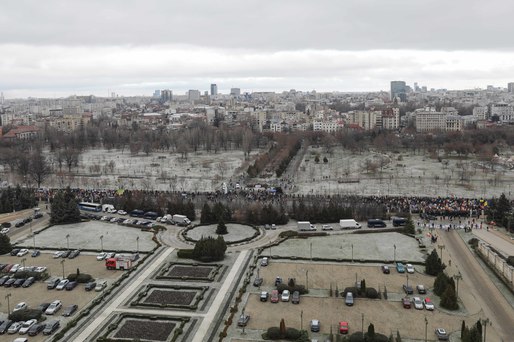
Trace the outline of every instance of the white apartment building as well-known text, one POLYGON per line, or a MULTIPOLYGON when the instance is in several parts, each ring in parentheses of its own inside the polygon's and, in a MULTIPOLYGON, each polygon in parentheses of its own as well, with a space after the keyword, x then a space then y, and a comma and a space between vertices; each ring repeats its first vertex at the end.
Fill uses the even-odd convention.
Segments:
POLYGON ((377 117, 379 113, 381 117, 381 112, 373 111, 352 111, 348 113, 349 124, 353 124, 357 125, 365 130, 370 130, 375 128, 377 124, 377 117))
POLYGON ((331 133, 336 132, 340 127, 340 126, 337 122, 331 121, 313 121, 313 131, 321 131, 331 133))
POLYGON ((395 130, 399 128, 400 124, 400 115, 399 108, 390 108, 388 109, 382 110, 381 121, 381 125, 383 129, 390 130, 395 130))
POLYGON ((504 123, 510 122, 514 122, 514 107, 509 104, 502 102, 501 103, 493 104, 491 107, 491 116, 497 115, 498 116, 500 121, 504 123))
POLYGON ((464 126, 464 118, 460 116, 456 115, 447 115, 446 118, 446 131, 459 131, 463 130, 464 126))
POLYGON ((473 108, 473 116, 476 117, 477 120, 487 120, 489 116, 488 115, 488 107, 486 106, 478 106, 473 108))
POLYGON ((446 113, 440 112, 435 111, 435 108, 427 108, 420 110, 416 110, 415 115, 415 120, 416 130, 419 132, 423 132, 436 130, 440 130, 444 131, 447 127, 446 119, 447 115, 446 113))

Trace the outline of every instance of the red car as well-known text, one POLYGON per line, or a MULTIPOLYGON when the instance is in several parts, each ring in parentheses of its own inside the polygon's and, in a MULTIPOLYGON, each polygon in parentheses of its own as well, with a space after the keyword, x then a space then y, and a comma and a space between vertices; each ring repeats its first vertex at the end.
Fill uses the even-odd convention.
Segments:
POLYGON ((341 321, 339 324, 339 330, 341 334, 347 334, 349 330, 348 323, 349 322, 341 321))
POLYGON ((402 303, 404 308, 409 309, 411 308, 411 302, 410 298, 406 297, 402 299, 402 303))
POLYGON ((279 301, 279 295, 278 290, 272 290, 271 295, 270 301, 273 303, 278 303, 279 301))

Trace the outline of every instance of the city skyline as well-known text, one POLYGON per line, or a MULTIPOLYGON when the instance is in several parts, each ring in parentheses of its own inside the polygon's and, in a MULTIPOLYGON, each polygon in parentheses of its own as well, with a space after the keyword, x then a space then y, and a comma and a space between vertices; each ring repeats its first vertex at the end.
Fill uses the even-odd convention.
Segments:
POLYGON ((115 1, 107 3, 96 1, 70 3, 56 0, 43 3, 29 1, 4 3, 0 23, 3 34, 0 38, 0 89, 6 98, 45 97, 62 97, 72 94, 105 96, 112 92, 124 95, 151 95, 155 89, 172 89, 177 95, 190 89, 209 90, 210 84, 217 84, 219 93, 228 93, 230 88, 238 87, 245 91, 281 91, 291 89, 351 92, 388 91, 391 80, 404 80, 409 86, 416 82, 431 88, 464 89, 484 88, 488 85, 505 88, 514 73, 514 49, 509 39, 514 30, 510 25, 509 15, 514 9, 514 3, 497 0, 487 3, 458 0, 449 5, 439 0, 424 4, 398 0, 388 3, 377 1, 324 1, 315 4, 307 1, 259 2, 225 1, 221 3, 198 1, 179 3, 156 1, 147 3, 115 1))

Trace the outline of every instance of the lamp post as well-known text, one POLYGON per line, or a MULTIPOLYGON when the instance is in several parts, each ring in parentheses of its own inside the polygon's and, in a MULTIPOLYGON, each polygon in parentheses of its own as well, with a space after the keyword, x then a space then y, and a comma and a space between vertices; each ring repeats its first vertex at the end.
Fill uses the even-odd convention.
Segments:
POLYGON ((62 270, 63 278, 64 280, 65 276, 64 267, 65 259, 62 259, 60 262, 62 266, 62 270))
POLYGON ((100 238, 101 246, 101 250, 103 253, 103 237, 105 236, 102 235, 98 238, 100 238))
POLYGON ((353 251, 353 244, 351 244, 352 258, 351 256, 352 262, 352 264, 354 260, 353 251))
POLYGON ((300 315, 301 323, 300 321, 301 325, 301 329, 299 330, 303 330, 303 310, 301 310, 300 315))
POLYGON ((136 239, 136 251, 138 255, 139 252, 139 236, 137 236, 136 239))
POLYGON ((312 261, 312 241, 310 244, 310 258, 312 261))
POLYGON ((395 244, 393 245, 394 249, 394 259, 393 259, 396 264, 396 245, 395 244))
POLYGON ((362 336, 364 339, 364 330, 363 326, 364 322, 364 313, 362 313, 361 324, 361 330, 362 336))
POLYGON ((24 257, 21 261, 23 266, 24 269, 25 267, 26 257, 25 259, 24 257))
POLYGON ((272 250, 272 243, 270 239, 269 246, 269 254, 270 252, 269 256, 271 260, 272 250))
POLYGON ((35 234, 32 234, 33 242, 34 251, 36 249, 35 234))
POLYGON ((442 255, 444 248, 445 250, 445 246, 443 243, 442 245, 438 245, 439 251, 440 249, 440 255, 441 253, 440 257, 442 263, 443 260, 443 253, 442 255))
POLYGON ((5 297, 6 301, 7 299, 8 311, 8 316, 10 313, 10 300, 9 298, 11 297, 11 293, 8 293, 5 297))
POLYGON ((491 324, 490 320, 488 319, 490 318, 485 318, 487 319, 483 319, 479 320, 481 321, 484 328, 484 337, 483 341, 486 342, 486 333, 487 325, 491 324))
POLYGON ((459 280, 463 279, 462 278, 462 276, 459 270, 459 273, 455 275, 454 274, 454 278, 455 278, 457 283, 456 286, 456 295, 458 299, 459 280))
POLYGON ((427 331, 428 321, 426 315, 425 317, 425 342, 427 342, 427 331))
POLYGON ((68 234, 66 236, 67 244, 67 248, 69 251, 69 239, 70 235, 68 234))
POLYGON ((409 282, 409 277, 407 272, 406 275, 406 280, 407 284, 406 284, 408 288, 409 285, 408 280, 409 282))
POLYGON ((308 270, 306 270, 306 288, 308 291, 308 270))

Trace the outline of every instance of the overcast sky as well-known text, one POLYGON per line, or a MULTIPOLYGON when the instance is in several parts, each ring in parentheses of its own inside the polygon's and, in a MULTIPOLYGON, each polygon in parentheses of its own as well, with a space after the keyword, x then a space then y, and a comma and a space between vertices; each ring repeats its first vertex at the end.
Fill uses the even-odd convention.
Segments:
POLYGON ((510 0, 315 0, 189 0, 185 1, 157 0, 82 0, 4 0, 0 8, 0 89, 6 98, 34 96, 52 97, 91 94, 106 96, 112 91, 122 95, 151 95, 154 89, 172 89, 176 95, 190 89, 208 90, 210 83, 217 83, 220 92, 228 92, 231 87, 238 87, 245 91, 280 91, 289 89, 327 91, 367 91, 388 90, 390 80, 399 80, 435 88, 464 89, 492 85, 506 87, 507 82, 514 82, 514 1, 510 0))

